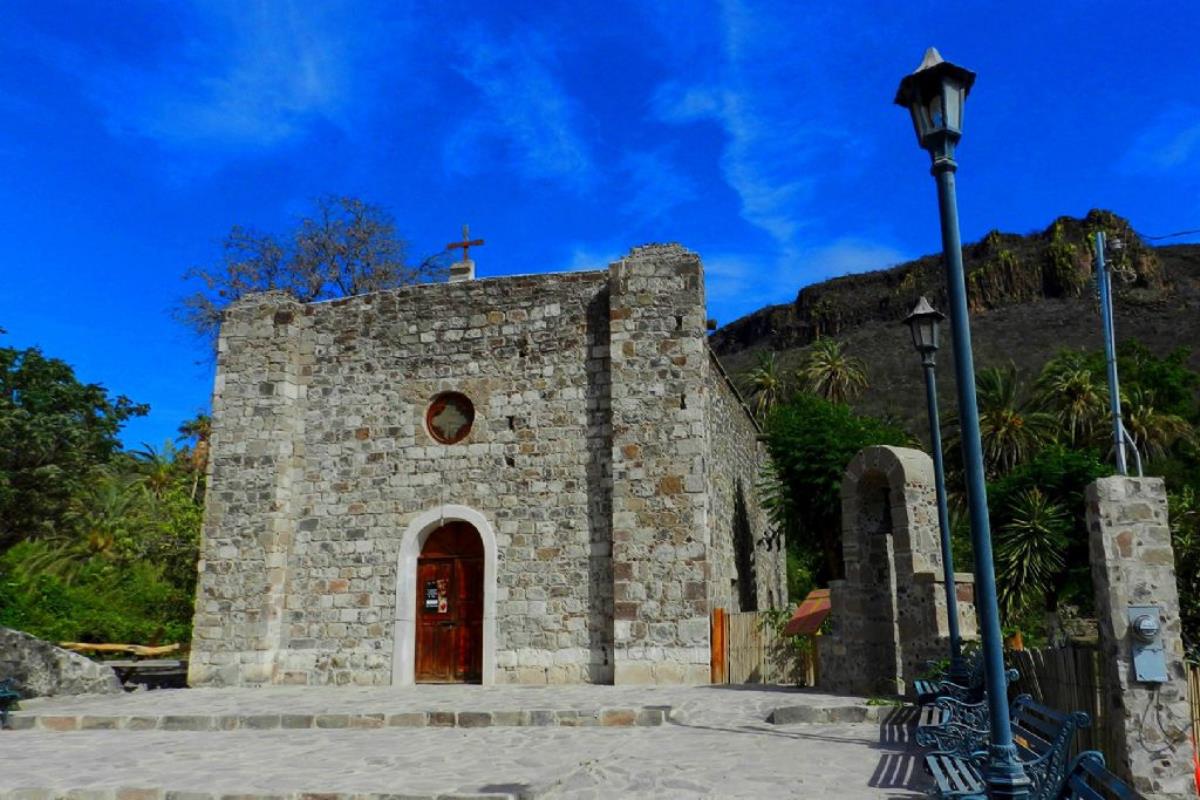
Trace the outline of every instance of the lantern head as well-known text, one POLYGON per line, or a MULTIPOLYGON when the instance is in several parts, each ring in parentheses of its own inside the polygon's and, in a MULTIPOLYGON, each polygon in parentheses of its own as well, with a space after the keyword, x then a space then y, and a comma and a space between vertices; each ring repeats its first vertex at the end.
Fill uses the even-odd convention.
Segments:
POLYGON ((975 80, 976 73, 943 60, 936 49, 931 47, 926 51, 923 61, 917 70, 902 79, 894 103, 909 109, 920 146, 931 151, 943 143, 953 144, 961 136, 964 102, 975 80))

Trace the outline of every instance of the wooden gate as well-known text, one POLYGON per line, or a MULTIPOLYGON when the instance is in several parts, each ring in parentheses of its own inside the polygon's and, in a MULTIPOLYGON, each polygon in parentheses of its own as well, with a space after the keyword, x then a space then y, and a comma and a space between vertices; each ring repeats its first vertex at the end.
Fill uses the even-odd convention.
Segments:
POLYGON ((712 637, 712 683, 742 684, 747 683, 816 685, 816 668, 815 637, 808 637, 808 647, 797 646, 796 637, 785 637, 780 634, 770 614, 763 612, 740 612, 728 613, 723 609, 714 609, 711 617, 712 637))

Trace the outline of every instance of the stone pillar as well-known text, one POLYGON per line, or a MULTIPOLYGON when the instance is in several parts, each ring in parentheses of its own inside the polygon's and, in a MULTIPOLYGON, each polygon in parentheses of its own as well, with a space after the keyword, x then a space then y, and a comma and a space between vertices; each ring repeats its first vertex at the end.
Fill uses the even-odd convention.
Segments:
POLYGON ((706 476, 705 371, 707 367, 703 281, 699 257, 676 244, 639 247, 610 267, 610 331, 613 489, 612 506, 615 684, 709 682, 709 610, 705 589, 709 578, 706 476))
POLYGON ((312 343, 305 336, 305 307, 281 291, 247 297, 227 309, 218 344, 218 365, 213 398, 212 458, 209 467, 189 672, 190 685, 235 685, 277 682, 276 655, 284 643, 283 621, 288 561, 295 527, 292 486, 303 460, 303 410, 312 343))
POLYGON ((1087 488, 1087 520, 1090 533, 1091 561, 1100 636, 1102 677, 1110 731, 1109 768, 1130 782, 1144 797, 1156 799, 1197 797, 1189 729, 1190 716, 1173 551, 1168 523, 1166 491, 1162 479, 1115 476, 1097 480, 1087 488), (1143 683, 1135 680, 1127 609, 1131 605, 1158 605, 1169 676, 1165 683, 1143 683))

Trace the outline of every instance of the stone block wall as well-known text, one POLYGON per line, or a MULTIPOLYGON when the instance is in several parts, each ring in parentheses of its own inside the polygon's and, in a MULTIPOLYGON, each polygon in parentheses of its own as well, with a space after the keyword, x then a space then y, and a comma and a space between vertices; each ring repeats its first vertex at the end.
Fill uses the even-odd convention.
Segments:
POLYGON ((610 297, 611 392, 613 443, 613 528, 614 624, 617 660, 614 678, 617 683, 707 682, 709 667, 709 629, 707 587, 710 576, 706 456, 707 359, 703 278, 699 257, 679 246, 637 248, 612 267, 610 297))
MULTIPOLYGON (((729 524, 710 525, 710 486, 722 487, 715 505, 727 517, 732 488, 750 481, 759 454, 755 442, 714 441, 710 410, 722 414, 721 433, 744 432, 750 420, 737 415, 726 386, 713 390, 700 259, 676 245, 638 248, 605 271, 533 275, 417 286, 303 306, 275 292, 248 298, 230 308, 222 328, 213 409, 213 443, 190 673, 192 685, 284 683, 375 685, 404 679, 402 641, 411 636, 412 612, 404 609, 416 579, 408 572, 421 538, 448 512, 480 529, 486 554, 484 682, 708 682, 708 613, 713 540, 718 539, 717 571, 734 575, 729 524), (445 390, 463 393, 474 403, 474 426, 462 442, 442 445, 428 431, 424 417, 432 399, 445 390)), ((746 514, 755 526, 761 514, 747 488, 746 514)), ((760 575, 759 590, 770 596, 779 587, 760 575)))
POLYGON ((708 597, 711 608, 721 607, 733 612, 785 607, 787 603, 786 559, 782 536, 774 536, 756 490, 767 457, 765 446, 759 439, 761 432, 733 383, 710 350, 707 377, 708 405, 707 423, 709 469, 707 483, 712 554, 708 597))
POLYGON ((1116 752, 1110 754, 1109 767, 1131 783, 1141 796, 1156 799, 1196 798, 1191 724, 1178 595, 1163 479, 1115 476, 1098 480, 1088 487, 1086 496, 1092 570, 1100 637, 1102 680, 1116 752), (1157 605, 1165 650, 1168 681, 1161 683, 1138 682, 1134 669, 1128 611, 1129 605, 1157 605))

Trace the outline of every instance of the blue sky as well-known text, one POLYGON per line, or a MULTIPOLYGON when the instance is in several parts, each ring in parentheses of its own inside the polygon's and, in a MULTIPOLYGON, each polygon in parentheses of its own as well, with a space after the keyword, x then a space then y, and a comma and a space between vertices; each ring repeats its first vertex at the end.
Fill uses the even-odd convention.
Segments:
POLYGON ((0 344, 39 347, 73 364, 82 378, 152 405, 151 415, 127 426, 126 444, 159 443, 208 402, 213 371, 204 347, 170 317, 188 267, 217 261, 219 241, 234 223, 284 233, 319 194, 351 194, 388 207, 418 254, 439 250, 467 221, 488 245, 474 252, 481 276, 600 267, 640 242, 679 241, 705 258, 711 315, 725 323, 768 303, 789 301, 801 286, 827 277, 886 266, 939 248, 934 188, 905 112, 890 103, 900 76, 917 66, 927 45, 980 74, 967 106, 959 185, 964 237, 972 241, 992 228, 1021 232, 1042 228, 1055 216, 1111 207, 1148 235, 1200 227, 1200 52, 1193 43, 1200 7, 1192 3, 1049 2, 660 2, 310 2, 46 2, 9 3, 0 33, 0 238, 4 253, 0 291, 0 344))

